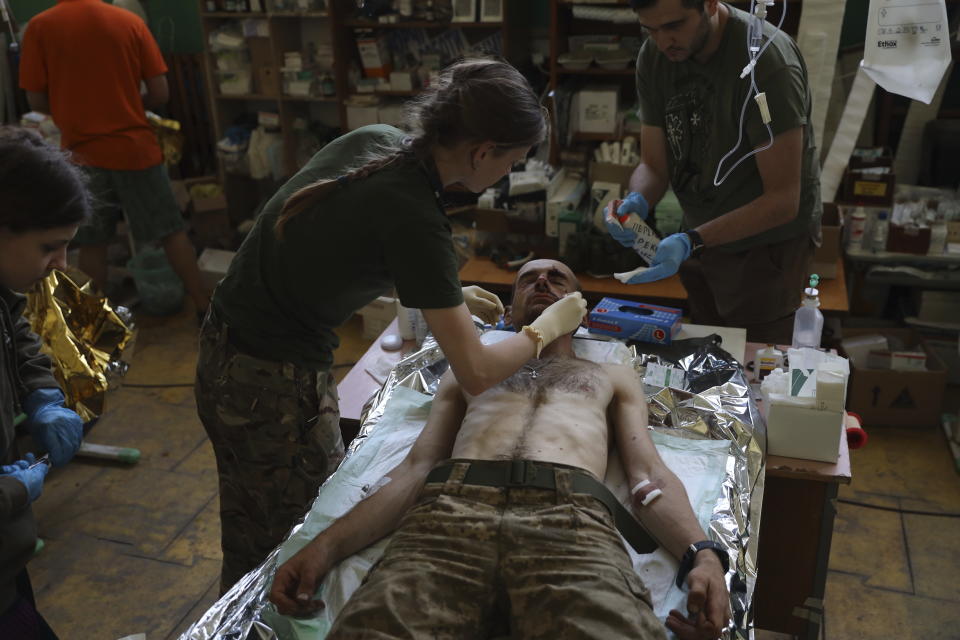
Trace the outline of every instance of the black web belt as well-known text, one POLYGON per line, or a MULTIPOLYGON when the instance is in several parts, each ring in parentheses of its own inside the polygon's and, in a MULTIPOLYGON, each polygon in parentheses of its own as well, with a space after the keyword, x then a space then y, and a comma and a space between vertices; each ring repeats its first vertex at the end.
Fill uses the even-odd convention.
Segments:
MULTIPOLYGON (((582 470, 564 465, 524 460, 505 460, 485 461, 469 461, 469 466, 462 484, 509 488, 531 488, 556 490, 554 468, 566 468, 571 470, 572 492, 591 495, 601 501, 612 515, 617 529, 638 554, 652 553, 658 548, 658 544, 627 509, 619 501, 607 487, 582 470)), ((448 479, 457 461, 452 461, 431 470, 426 479, 426 483, 444 483, 448 479)))

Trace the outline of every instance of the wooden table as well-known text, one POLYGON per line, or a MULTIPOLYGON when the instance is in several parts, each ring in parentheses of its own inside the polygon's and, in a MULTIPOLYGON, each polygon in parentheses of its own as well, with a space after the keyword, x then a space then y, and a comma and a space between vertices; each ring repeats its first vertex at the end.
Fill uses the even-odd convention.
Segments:
MULTIPOLYGON (((577 274, 585 296, 592 301, 608 296, 640 300, 683 307, 688 295, 678 275, 650 283, 626 285, 613 278, 597 278, 584 274, 577 274)), ((495 292, 510 292, 517 272, 500 268, 488 258, 475 257, 468 260, 460 272, 460 279, 464 285, 476 284, 495 292)), ((820 294, 821 310, 827 313, 846 314, 849 310, 843 260, 838 257, 838 270, 836 279, 822 280, 820 284, 820 294)))
MULTIPOLYGON (((770 455, 766 459, 765 482, 758 545, 758 577, 754 594, 754 621, 757 628, 789 634, 812 640, 819 637, 823 614, 823 601, 836 507, 835 502, 840 484, 849 484, 852 477, 847 437, 841 437, 837 463, 829 463, 770 455)), ((747 342, 745 360, 754 361, 756 351, 765 345, 747 342)))
MULTIPOLYGON (((834 464, 775 456, 767 456, 761 521, 758 545, 758 578, 754 595, 755 625, 760 628, 814 639, 819 632, 838 487, 851 481, 850 459, 846 439, 841 437, 838 462, 834 464)), ((395 364, 415 347, 412 341, 405 341, 402 351, 389 352, 382 349, 379 338, 339 384, 341 426, 346 441, 356 435, 363 405, 383 384, 374 375, 395 364)), ((745 363, 754 359, 756 350, 763 346, 757 343, 746 343, 745 363)), ((382 335, 398 332, 395 319, 382 335)))

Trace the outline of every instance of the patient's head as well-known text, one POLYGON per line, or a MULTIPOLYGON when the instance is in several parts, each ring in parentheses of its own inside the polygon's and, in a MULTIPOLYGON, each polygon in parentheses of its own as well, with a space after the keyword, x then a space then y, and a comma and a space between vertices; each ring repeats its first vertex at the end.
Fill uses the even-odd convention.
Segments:
POLYGON ((550 305, 568 293, 582 290, 581 285, 571 270, 564 263, 550 259, 539 259, 528 262, 521 267, 515 278, 511 302, 511 318, 514 326, 517 330, 533 321, 550 305))

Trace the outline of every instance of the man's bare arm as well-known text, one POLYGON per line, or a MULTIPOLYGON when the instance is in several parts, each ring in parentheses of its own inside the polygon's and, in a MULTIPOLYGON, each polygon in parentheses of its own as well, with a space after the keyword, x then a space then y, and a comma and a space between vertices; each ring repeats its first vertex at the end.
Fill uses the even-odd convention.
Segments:
MULTIPOLYGON (((633 498, 634 511, 645 527, 664 548, 679 560, 689 545, 707 538, 692 509, 684 486, 662 461, 648 432, 648 411, 642 386, 636 373, 631 367, 613 366, 609 368, 614 382, 614 397, 609 410, 617 444, 630 487, 646 479, 662 490, 662 495, 646 506, 642 506, 638 497, 633 498)), ((678 611, 671 611, 665 625, 682 640, 717 638, 729 620, 729 598, 719 558, 711 550, 696 554, 693 567, 686 579, 688 591, 686 616, 678 611)))
POLYGON ((33 111, 49 114, 50 112, 48 92, 38 92, 26 91, 26 95, 29 107, 33 111))
POLYGON ((145 79, 146 92, 143 97, 143 101, 145 108, 152 110, 160 109, 168 103, 169 99, 169 86, 165 74, 164 74, 145 79))
POLYGON ((755 160, 763 185, 763 192, 759 197, 736 209, 727 212, 695 228, 707 247, 730 243, 787 223, 794 219, 799 213, 801 172, 803 157, 803 127, 797 127, 776 136, 772 147, 757 154, 755 160))
POLYGON ((640 163, 635 169, 629 181, 629 187, 630 191, 641 193, 650 206, 655 205, 663 196, 669 185, 666 139, 662 128, 645 125, 641 128, 640 163))
POLYGON ((387 474, 390 481, 322 532, 305 547, 278 569, 269 598, 286 615, 306 614, 323 605, 311 601, 317 585, 323 577, 337 562, 359 551, 392 532, 408 509, 413 505, 429 471, 439 462, 449 457, 465 412, 465 402, 459 386, 449 372, 444 377, 435 396, 427 423, 411 450, 402 462, 387 474))
POLYGON ((635 371, 630 367, 616 366, 612 368, 615 387, 614 397, 609 410, 617 446, 631 487, 644 480, 648 480, 662 490, 662 495, 646 507, 634 507, 634 511, 647 529, 674 557, 680 559, 689 545, 707 538, 694 514, 684 487, 676 476, 663 462, 648 432, 648 412, 641 384, 635 371))

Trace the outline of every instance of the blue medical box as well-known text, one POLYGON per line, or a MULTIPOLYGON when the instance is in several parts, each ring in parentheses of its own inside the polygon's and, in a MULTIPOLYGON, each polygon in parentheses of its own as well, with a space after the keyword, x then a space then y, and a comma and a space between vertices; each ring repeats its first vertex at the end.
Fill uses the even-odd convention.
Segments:
POLYGON ((682 311, 679 309, 604 297, 589 314, 588 319, 589 332, 612 336, 625 340, 632 340, 660 344, 669 344, 680 329, 682 311))

